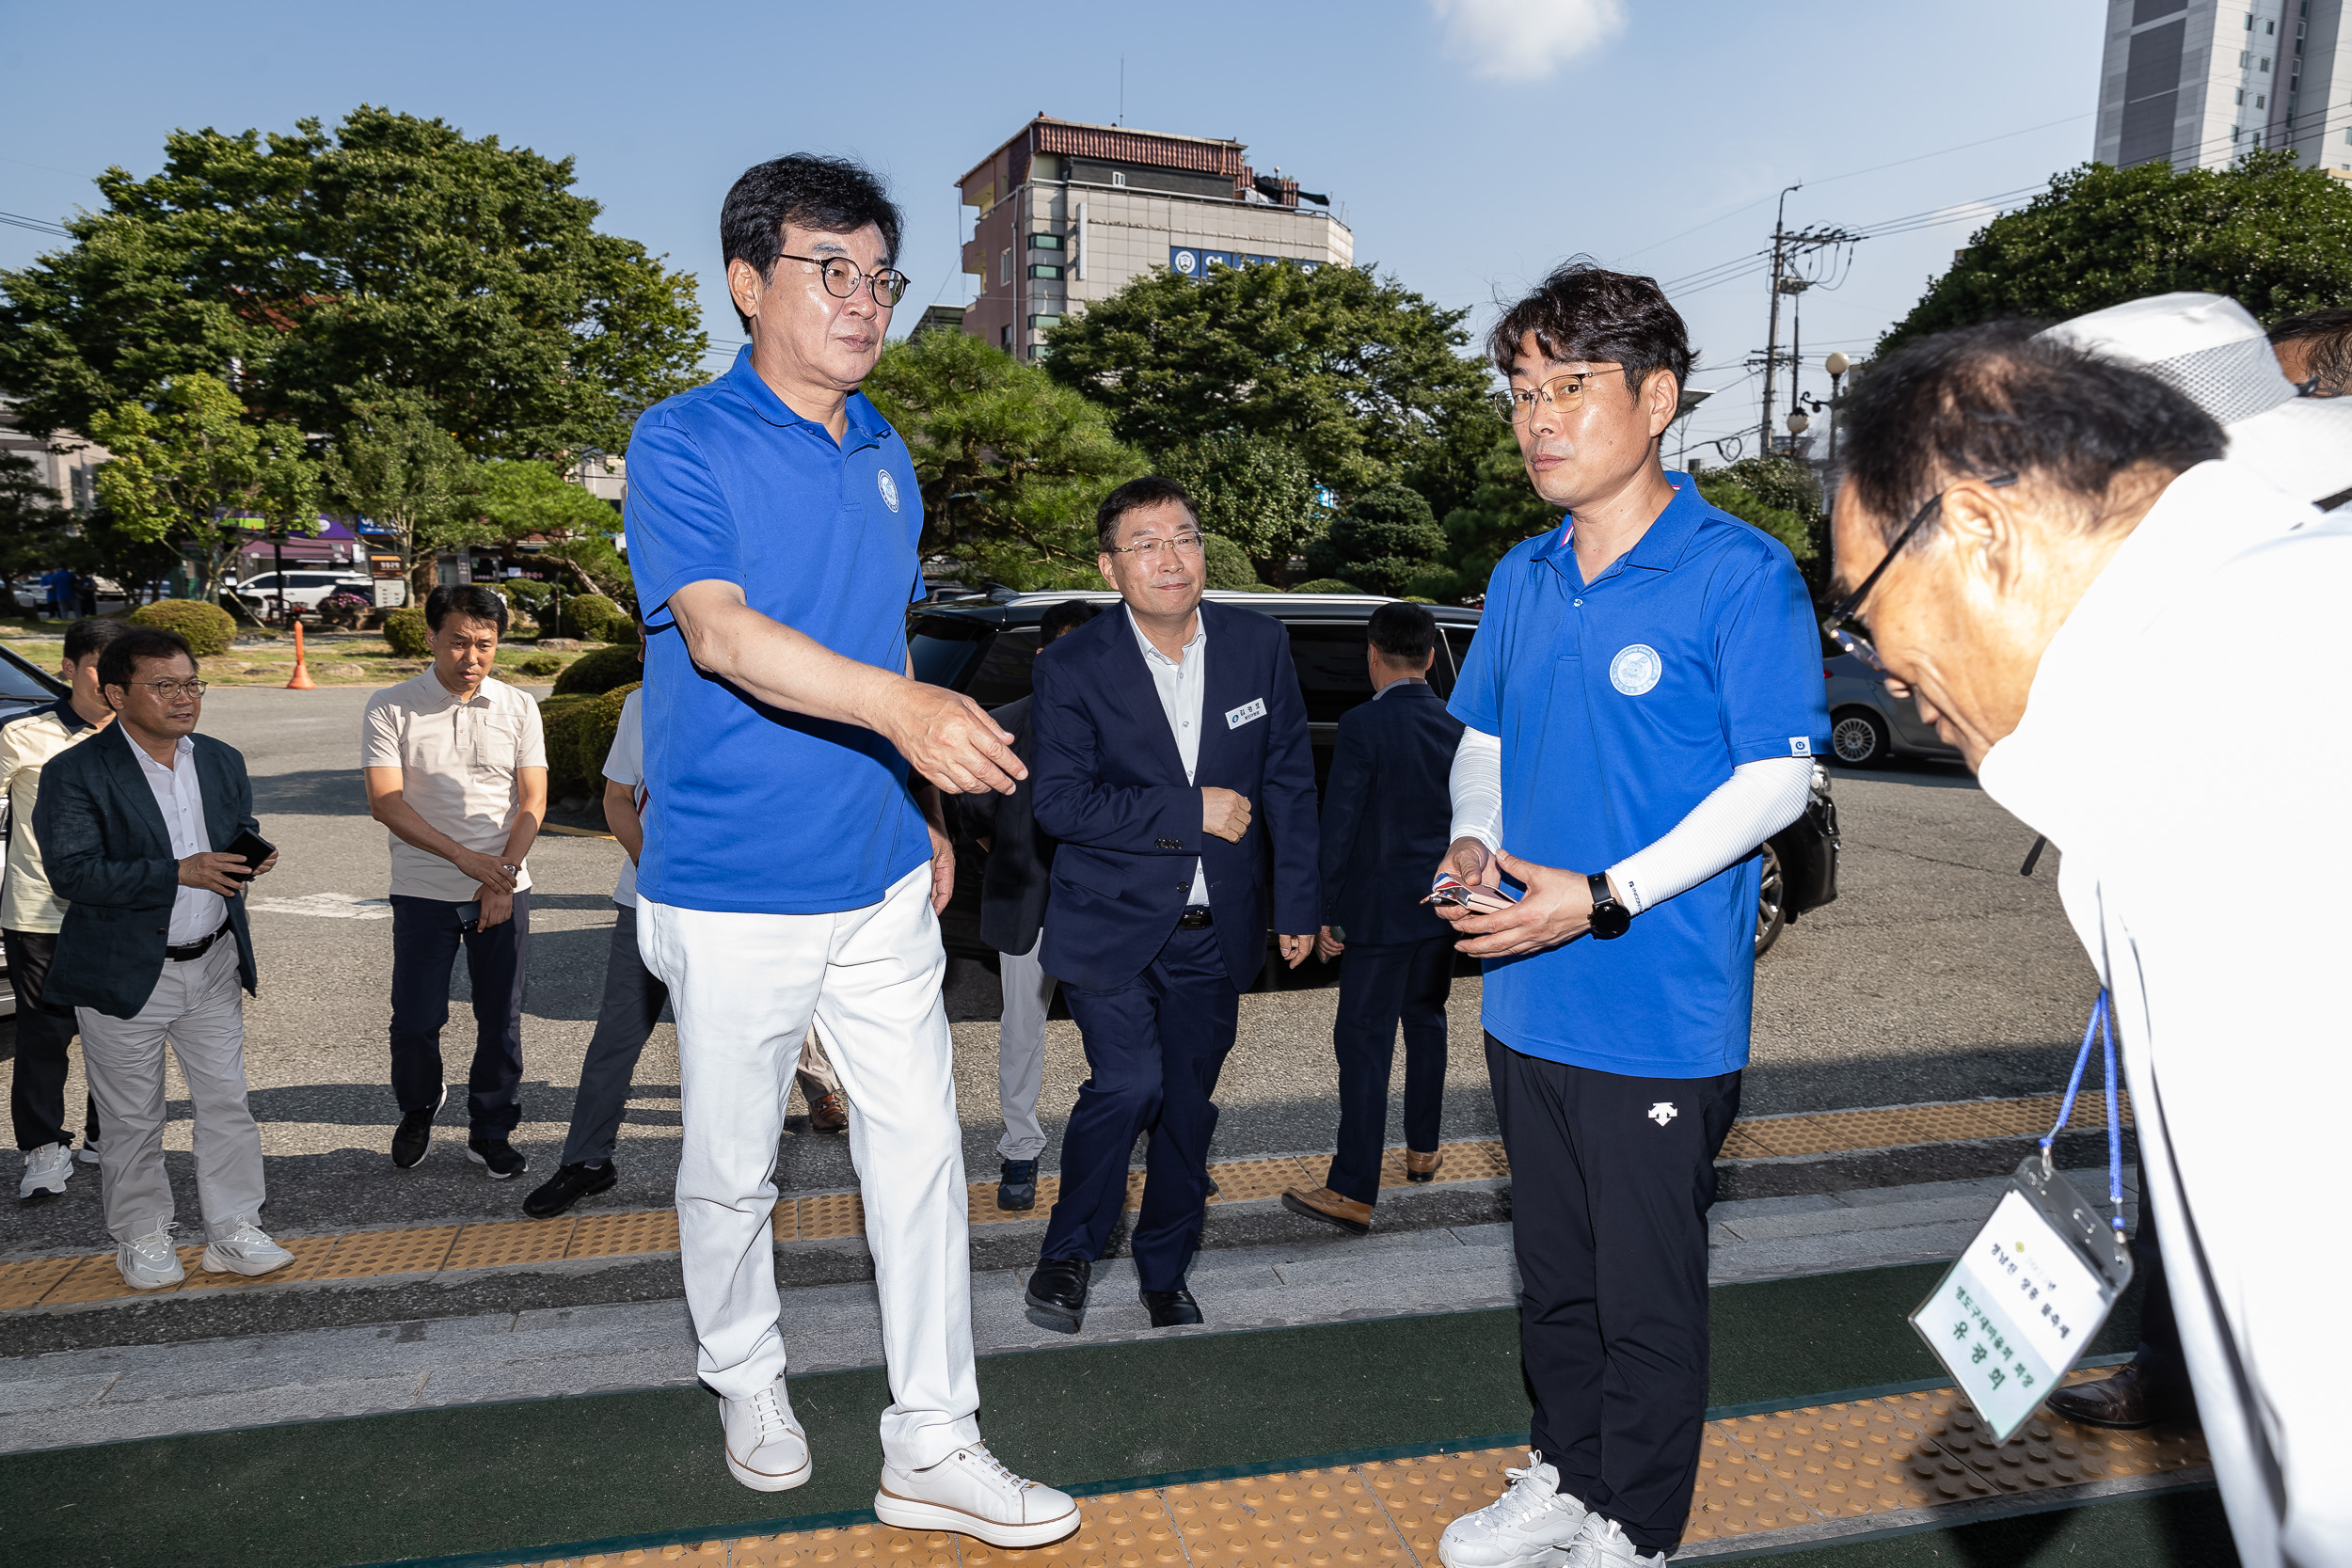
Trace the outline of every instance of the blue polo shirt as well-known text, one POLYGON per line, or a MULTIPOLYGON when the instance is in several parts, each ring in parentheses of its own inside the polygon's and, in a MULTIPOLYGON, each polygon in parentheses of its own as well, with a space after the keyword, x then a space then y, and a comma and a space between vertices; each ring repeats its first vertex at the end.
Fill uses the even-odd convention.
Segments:
POLYGON ((725 376, 656 404, 638 420, 628 450, 626 520, 630 565, 649 628, 643 709, 649 831, 638 872, 643 897, 702 911, 800 914, 833 912, 869 905, 930 856, 925 822, 908 791, 908 764, 873 732, 767 707, 694 666, 664 605, 681 587, 707 579, 739 584, 750 607, 850 658, 900 673, 906 668, 906 607, 922 594, 917 546, 923 519, 916 478, 905 443, 861 392, 849 397, 844 439, 791 412, 755 372, 746 347, 725 376))
MULTIPOLYGON (((1632 549, 1586 584, 1563 528, 1515 547, 1494 569, 1480 625, 1449 705, 1460 721, 1502 738, 1504 848, 1527 862, 1581 873, 1602 870, 1663 836, 1743 762, 1820 752, 1828 740, 1820 646, 1807 590, 1788 551, 1775 539, 1705 502, 1686 474, 1669 473, 1677 495, 1632 549)), ((1751 854, 1703 884, 1639 915, 1622 939, 1581 938, 1555 949, 1485 964, 1484 1026, 1522 1053, 1630 1076, 1694 1079, 1741 1069, 1748 1058, 1759 857, 1751 854)))

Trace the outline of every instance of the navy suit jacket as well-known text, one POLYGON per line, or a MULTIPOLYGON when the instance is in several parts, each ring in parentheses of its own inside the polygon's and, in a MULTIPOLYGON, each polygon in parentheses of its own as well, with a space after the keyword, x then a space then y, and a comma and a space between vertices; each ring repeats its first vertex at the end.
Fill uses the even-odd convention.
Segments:
MULTIPOLYGON (((46 870, 56 892, 69 903, 43 990, 44 1000, 128 1020, 143 1009, 162 974, 179 867, 162 812, 119 721, 44 765, 34 819, 46 870)), ((210 848, 224 849, 245 831, 258 832, 246 763, 237 749, 200 734, 191 737, 210 848)), ((257 975, 243 893, 226 901, 244 986, 255 990, 257 975)))
POLYGON ((1379 945, 1408 942, 1447 935, 1452 928, 1422 902, 1451 842, 1451 766, 1464 727, 1425 682, 1407 681, 1391 687, 1375 700, 1359 704, 1342 716, 1325 797, 1321 840, 1322 884, 1326 895, 1325 923, 1349 944, 1379 945))
POLYGON ((1188 901, 1196 860, 1202 861, 1218 942, 1232 984, 1247 990, 1263 965, 1269 916, 1283 934, 1311 933, 1319 924, 1315 788, 1307 718, 1284 626, 1270 616, 1205 601, 1199 607, 1207 630, 1201 728, 1194 780, 1187 784, 1176 744, 1125 608, 1097 617, 1040 651, 1033 666, 1033 810, 1037 826, 1060 841, 1052 866, 1041 957, 1044 972, 1086 990, 1109 990, 1133 980, 1157 956, 1188 901), (1238 845, 1203 832, 1201 791, 1208 786, 1235 790, 1251 802, 1251 824, 1238 845), (1263 717, 1228 718, 1261 702, 1263 717))

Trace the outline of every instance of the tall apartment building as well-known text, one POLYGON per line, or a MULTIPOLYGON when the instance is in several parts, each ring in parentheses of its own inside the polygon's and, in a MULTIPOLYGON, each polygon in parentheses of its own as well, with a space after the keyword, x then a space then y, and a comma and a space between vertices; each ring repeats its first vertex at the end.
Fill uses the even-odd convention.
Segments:
POLYGON ((1040 115, 961 178, 962 203, 980 209, 973 238, 962 248, 962 271, 979 277, 979 294, 962 312, 961 329, 1029 360, 1038 357, 1046 330, 1157 264, 1184 276, 1202 276, 1211 266, 1284 262, 1311 267, 1353 262, 1353 233, 1329 213, 1327 198, 1300 191, 1296 180, 1257 173, 1244 159, 1245 143, 1065 121, 1040 115))
POLYGON ((2122 167, 2164 159, 2178 168, 2220 168, 2256 148, 2290 149, 2301 160, 2343 178, 2352 178, 2352 30, 2346 27, 2347 0, 2110 0, 2094 146, 2097 160, 2122 167))

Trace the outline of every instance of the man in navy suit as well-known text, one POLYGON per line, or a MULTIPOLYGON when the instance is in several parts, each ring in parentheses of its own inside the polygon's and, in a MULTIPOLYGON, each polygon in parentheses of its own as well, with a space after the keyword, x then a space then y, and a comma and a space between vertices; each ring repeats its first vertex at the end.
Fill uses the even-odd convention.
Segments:
POLYGON ((1267 616, 1202 600, 1205 570, 1198 510, 1181 484, 1150 476, 1114 489, 1098 509, 1099 570, 1125 603, 1041 651, 1034 667, 1034 821, 1057 840, 1042 941, 1042 968, 1061 980, 1091 1068, 1063 1137, 1060 1190, 1025 1297, 1031 1322, 1067 1333, 1082 1326, 1090 1275, 1123 1206, 1130 1152, 1138 1132, 1150 1132, 1141 1212, 1131 1243, 1142 1299, 1156 1328, 1203 1321, 1185 1281, 1207 1196, 1206 1155, 1217 1116, 1211 1097, 1237 1030, 1238 1000, 1263 969, 1270 911, 1282 956, 1295 969, 1311 953, 1319 919, 1315 794, 1306 714, 1283 626, 1267 616))
POLYGON ((1375 696, 1341 718, 1321 831, 1321 872, 1327 910, 1317 952, 1342 961, 1341 992, 1334 1032, 1342 1110, 1337 1144, 1324 1188, 1285 1192, 1285 1207, 1359 1235, 1368 1233, 1378 1191, 1394 1044, 1402 1019, 1406 1058, 1404 1119, 1406 1179, 1420 1183, 1434 1180, 1447 1051, 1445 1012, 1454 965, 1453 931, 1426 904, 1428 866, 1447 851, 1452 816, 1449 775, 1463 729, 1425 680, 1436 656, 1438 629, 1434 617, 1419 605, 1391 603, 1375 611, 1368 627, 1367 661, 1375 696))

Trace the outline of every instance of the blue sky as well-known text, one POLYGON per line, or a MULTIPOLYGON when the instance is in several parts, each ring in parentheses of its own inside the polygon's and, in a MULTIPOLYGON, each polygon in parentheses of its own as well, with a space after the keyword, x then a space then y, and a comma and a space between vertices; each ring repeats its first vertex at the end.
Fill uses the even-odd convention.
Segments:
MULTIPOLYGON (((1555 260, 1580 252, 1666 280, 1703 356, 1695 385, 1723 390, 1691 423, 1694 441, 1754 429, 1758 382, 1740 363, 1764 343, 1767 292, 1757 269, 1704 286, 1764 245, 1780 187, 1805 182, 1788 199, 1789 223, 1859 228, 1954 208, 1969 217, 1877 236, 1855 247, 1840 286, 1807 295, 1803 323, 1809 390, 1826 392, 1819 356, 1835 347, 1858 354, 1907 309, 1984 214, 2090 155, 2105 7, 2094 0, 1645 4, 1643 0, 1361 0, 1356 4, 950 6, 915 0, 846 7, 506 3, 358 8, 253 4, 115 7, 95 38, 87 13, 17 2, 0 11, 11 69, 0 113, 0 211, 54 220, 96 198, 89 180, 110 163, 151 174, 172 127, 277 128, 373 102, 577 160, 580 190, 604 204, 604 224, 699 274, 713 340, 738 338, 717 280, 715 212, 729 182, 748 164, 794 149, 855 154, 886 174, 910 218, 902 268, 915 279, 912 306, 967 297, 956 255, 970 220, 951 182, 1034 113, 1107 121, 1120 116, 1136 127, 1243 139, 1261 171, 1277 165, 1343 206, 1363 261, 1479 322, 1555 260)), ((53 241, 0 227, 0 265, 20 266, 53 241)))

